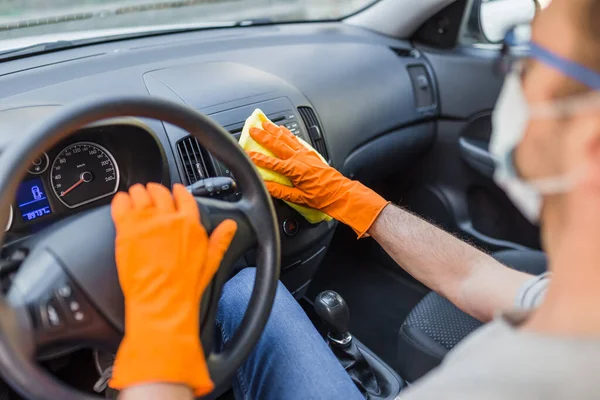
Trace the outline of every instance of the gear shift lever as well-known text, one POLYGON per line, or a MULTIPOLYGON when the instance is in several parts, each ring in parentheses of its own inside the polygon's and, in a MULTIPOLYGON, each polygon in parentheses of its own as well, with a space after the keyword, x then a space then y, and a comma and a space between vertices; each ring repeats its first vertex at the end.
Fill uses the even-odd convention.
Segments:
POLYGON ((314 305, 315 310, 328 329, 328 337, 331 349, 347 372, 360 391, 364 394, 367 399, 376 398, 382 393, 380 385, 372 369, 349 332, 349 326, 350 312, 347 304, 339 294, 331 290, 327 290, 317 295, 314 305))
POLYGON ((329 290, 320 293, 316 298, 314 306, 316 312, 324 323, 327 325, 329 339, 335 344, 342 345, 346 345, 350 343, 352 339, 349 329, 349 324, 350 314, 348 306, 344 299, 336 292, 329 290))

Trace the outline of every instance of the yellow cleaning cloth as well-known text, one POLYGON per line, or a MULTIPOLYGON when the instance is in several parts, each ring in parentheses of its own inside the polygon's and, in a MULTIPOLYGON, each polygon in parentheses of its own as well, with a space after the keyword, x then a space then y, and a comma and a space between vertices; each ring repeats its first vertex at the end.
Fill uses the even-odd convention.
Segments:
MULTIPOLYGON (((267 116, 259 109, 256 109, 246 121, 239 140, 239 143, 244 150, 258 152, 275 158, 275 155, 255 141, 249 134, 250 129, 254 127, 262 129, 262 123, 268 120, 267 116)), ((285 202, 299 213, 309 222, 315 224, 324 221, 330 221, 332 218, 323 212, 288 202, 285 202)), ((276 182, 293 188, 292 182, 286 177, 280 174, 263 168, 257 167, 259 173, 264 180, 276 182)), ((300 138, 297 139, 306 147, 317 154, 326 163, 325 159, 310 145, 300 138)))

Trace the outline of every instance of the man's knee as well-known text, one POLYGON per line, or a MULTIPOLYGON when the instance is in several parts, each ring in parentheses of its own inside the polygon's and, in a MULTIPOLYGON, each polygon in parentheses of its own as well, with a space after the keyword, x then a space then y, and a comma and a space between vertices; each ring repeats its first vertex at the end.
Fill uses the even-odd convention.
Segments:
POLYGON ((221 297, 219 301, 219 317, 226 312, 229 318, 242 319, 250 299, 254 284, 255 278, 255 268, 245 268, 228 281, 224 286, 222 290, 221 297))

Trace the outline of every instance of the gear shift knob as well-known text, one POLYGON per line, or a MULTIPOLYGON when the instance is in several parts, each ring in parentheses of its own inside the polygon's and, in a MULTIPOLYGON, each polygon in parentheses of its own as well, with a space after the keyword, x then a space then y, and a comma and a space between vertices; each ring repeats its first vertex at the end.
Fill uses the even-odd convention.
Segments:
POLYGON ((346 345, 351 341, 352 337, 349 332, 349 326, 350 312, 347 304, 339 294, 330 290, 326 290, 317 295, 314 305, 314 309, 324 323, 326 324, 329 331, 329 337, 334 343, 346 345))

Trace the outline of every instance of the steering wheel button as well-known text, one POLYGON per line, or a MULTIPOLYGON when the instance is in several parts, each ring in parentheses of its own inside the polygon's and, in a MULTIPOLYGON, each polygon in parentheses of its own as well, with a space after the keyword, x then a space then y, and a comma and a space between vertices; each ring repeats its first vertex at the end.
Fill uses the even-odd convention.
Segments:
POLYGON ((64 298, 68 298, 71 296, 72 292, 72 290, 71 288, 67 283, 59 288, 57 292, 58 292, 59 296, 63 297, 64 298))
POLYGON ((71 301, 69 304, 69 308, 72 312, 76 312, 77 311, 81 308, 78 302, 76 301, 71 301))
POLYGON ((88 323, 90 319, 88 309, 81 307, 79 303, 75 302, 71 302, 69 305, 69 313, 70 311, 69 319, 70 323, 80 325, 78 324, 83 324, 88 323))
POLYGON ((59 326, 61 322, 57 312, 56 308, 51 305, 47 305, 47 311, 49 324, 53 326, 59 326))
POLYGON ((58 303, 56 299, 51 299, 46 303, 42 306, 41 315, 43 323, 45 328, 53 330, 62 328, 65 324, 63 317, 62 317, 58 303))
POLYGON ((73 314, 73 317, 75 321, 82 322, 85 318, 85 316, 83 312, 79 311, 73 314))

